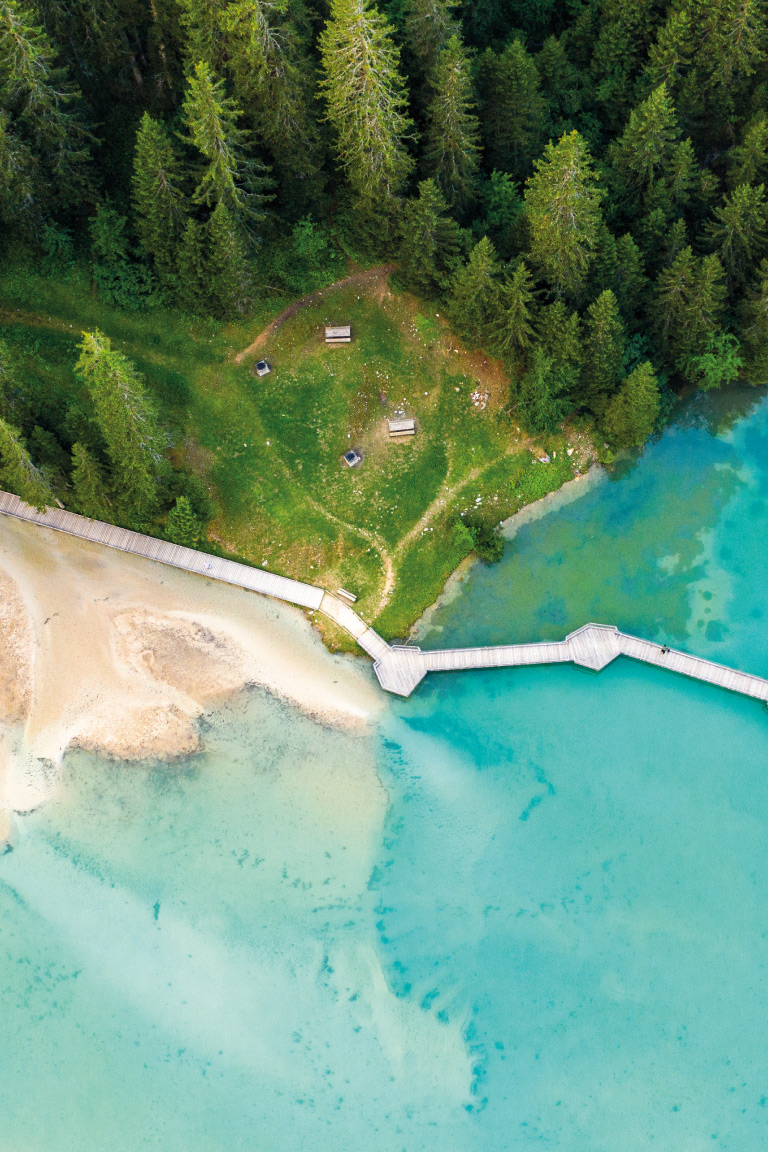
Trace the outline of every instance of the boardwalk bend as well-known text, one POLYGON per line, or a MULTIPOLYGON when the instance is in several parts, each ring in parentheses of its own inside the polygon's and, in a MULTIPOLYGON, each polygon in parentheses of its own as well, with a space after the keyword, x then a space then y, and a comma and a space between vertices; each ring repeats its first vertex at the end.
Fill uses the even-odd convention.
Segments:
POLYGON ((264 571, 58 509, 38 513, 14 495, 0 491, 0 513, 14 517, 194 573, 324 613, 352 635, 362 649, 372 657, 379 682, 385 690, 405 697, 411 694, 428 672, 571 662, 597 672, 620 655, 640 660, 768 703, 768 681, 680 651, 663 649, 657 644, 620 632, 615 626, 588 623, 561 641, 428 651, 388 644, 349 606, 325 590, 264 571))

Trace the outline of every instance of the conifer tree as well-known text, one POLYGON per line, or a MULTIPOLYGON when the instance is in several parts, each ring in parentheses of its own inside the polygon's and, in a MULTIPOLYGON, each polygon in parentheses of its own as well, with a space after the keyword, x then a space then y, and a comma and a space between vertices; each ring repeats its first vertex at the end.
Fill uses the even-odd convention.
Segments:
POLYGON ((728 173, 728 183, 732 189, 741 184, 759 184, 768 174, 768 118, 763 114, 758 114, 745 127, 741 141, 732 148, 728 173))
POLYGON ((176 296, 182 307, 193 313, 202 313, 207 310, 209 303, 209 289, 207 265, 209 236, 207 227, 191 218, 187 223, 182 236, 178 254, 178 265, 176 281, 176 296))
POLYGON ((673 103, 669 96, 666 84, 662 83, 640 104, 631 113, 626 128, 610 152, 611 161, 618 168, 627 187, 646 190, 663 174, 670 161, 673 150, 680 136, 680 132, 673 103))
POLYGON ((471 344, 479 344, 489 335, 491 322, 497 316, 499 292, 497 279, 499 268, 493 244, 484 236, 473 248, 465 265, 457 270, 453 278, 449 299, 449 312, 452 320, 464 338, 471 344))
POLYGON ((679 253, 673 264, 659 275, 653 307, 659 341, 669 363, 685 373, 690 358, 704 351, 709 336, 720 329, 726 290, 722 265, 716 255, 696 259, 689 245, 679 253))
POLYGON ((742 302, 739 306, 739 331, 742 336, 742 349, 744 357, 744 376, 749 384, 768 384, 768 259, 763 258, 753 283, 747 290, 742 302))
POLYGON ((0 215, 7 223, 24 221, 25 216, 30 216, 30 207, 35 201, 35 184, 36 162, 31 150, 17 135, 13 127, 10 115, 0 109, 0 215))
POLYGON ((201 526, 191 507, 189 500, 186 496, 181 495, 176 498, 174 506, 169 513, 166 534, 167 538, 173 543, 190 548, 196 548, 200 542, 201 526))
POLYGON ((577 131, 565 135, 555 144, 550 142, 546 147, 542 158, 534 163, 535 174, 527 181, 525 196, 526 213, 530 229, 530 259, 560 295, 577 296, 582 289, 596 247, 601 219, 600 204, 602 193, 596 186, 597 179, 586 143, 577 131))
POLYGON ((575 399, 579 395, 581 371, 584 360, 582 325, 579 313, 574 310, 570 311, 562 301, 556 301, 540 309, 537 318, 538 347, 558 371, 559 391, 575 399))
POLYGON ((84 445, 78 442, 72 446, 72 480, 76 511, 93 519, 106 519, 108 515, 109 501, 101 470, 96 460, 84 445))
POLYGON ((336 149, 350 184, 358 199, 369 207, 388 207, 399 194, 413 164, 404 143, 413 133, 412 123, 407 114, 407 97, 398 68, 399 56, 387 19, 370 0, 331 0, 331 16, 319 38, 323 75, 320 88, 327 102, 327 118, 334 132, 336 149))
POLYGON ((536 310, 536 291, 530 271, 524 261, 520 260, 502 285, 500 293, 500 308, 498 316, 493 325, 493 338, 494 348, 502 356, 514 362, 527 351, 535 337, 534 319, 536 310))
POLYGON ((113 489, 119 503, 130 515, 140 517, 148 512, 154 503, 160 459, 160 437, 155 414, 150 404, 143 381, 133 365, 123 354, 112 349, 110 340, 96 329, 93 333, 85 333, 79 346, 80 352, 75 371, 86 386, 94 407, 95 417, 113 469, 113 489))
POLYGON ((547 355, 542 347, 534 347, 530 364, 515 391, 517 413, 524 427, 536 434, 553 433, 573 408, 573 402, 570 395, 573 379, 566 364, 555 360, 547 355))
POLYGON ((232 76, 235 94, 271 152, 284 182, 288 184, 292 198, 305 200, 316 194, 321 160, 320 142, 313 105, 313 85, 314 66, 309 55, 309 30, 299 5, 289 3, 277 5, 268 0, 235 0, 221 10, 218 19, 227 48, 227 66, 232 76))
POLYGON ((709 391, 733 383, 738 377, 744 362, 742 357, 739 342, 731 332, 710 332, 702 350, 686 359, 683 366, 688 379, 703 391, 709 391))
POLYGON ((726 194, 720 206, 715 209, 712 220, 706 223, 705 230, 711 245, 718 253, 727 275, 729 290, 732 296, 743 284, 749 272, 762 256, 768 245, 768 207, 766 203, 764 186, 744 184, 736 187, 730 195, 726 194))
POLYGON ((185 55, 188 60, 205 62, 214 72, 222 66, 226 46, 220 33, 220 19, 227 6, 227 0, 177 0, 180 11, 180 22, 186 34, 185 55))
POLYGON ((420 73, 429 83, 441 53, 451 37, 459 32, 459 26, 453 13, 460 0, 406 0, 404 19, 405 38, 409 51, 418 63, 420 73))
POLYGON ((661 400, 657 381, 651 364, 646 360, 633 370, 607 405, 602 423, 606 435, 617 447, 640 447, 652 433, 659 415, 661 400))
POLYGON ((653 36, 657 19, 658 6, 645 0, 602 0, 600 7, 599 32, 590 63, 590 72, 595 84, 595 96, 609 125, 614 129, 626 119, 637 73, 643 56, 653 36))
POLYGON ((239 230, 234 219, 224 203, 220 201, 208 221, 208 257, 205 270, 208 283, 208 296, 216 314, 225 318, 242 309, 247 300, 248 282, 246 255, 239 230))
POLYGON ((162 123, 153 119, 145 111, 137 135, 133 171, 133 205, 136 216, 136 226, 143 251, 152 259, 161 278, 166 282, 172 278, 180 235, 184 225, 185 208, 181 185, 180 166, 169 133, 162 123))
POLYGON ((581 111, 584 100, 584 76, 571 60, 566 49, 564 36, 558 37, 550 36, 545 41, 534 61, 541 81, 541 90, 548 107, 550 126, 550 135, 558 137, 572 128, 571 119, 581 111))
POLYGON ((666 22, 660 30, 655 44, 650 49, 647 76, 652 83, 666 82, 675 95, 683 117, 703 143, 720 134, 730 135, 738 103, 742 100, 749 79, 761 65, 768 35, 766 16, 761 0, 680 0, 670 6, 666 22))
POLYGON ((584 363, 582 375, 584 401, 594 410, 598 410, 605 400, 618 386, 621 376, 622 360, 625 347, 624 330, 618 305, 613 292, 608 288, 589 306, 586 316, 586 337, 584 349, 584 363))
POLYGON ((17 153, 27 146, 34 154, 39 174, 34 186, 38 209, 51 204, 70 206, 79 202, 89 191, 89 135, 83 126, 77 110, 79 93, 69 80, 64 69, 55 63, 55 47, 30 10, 17 0, 3 0, 0 4, 0 102, 13 119, 17 153))
POLYGON ((616 298, 624 321, 630 328, 634 326, 635 315, 641 307, 648 284, 641 252, 630 232, 616 238, 604 224, 599 232, 591 278, 595 291, 609 286, 616 298))
POLYGON ((527 176, 534 158, 539 152, 544 139, 547 113, 546 101, 540 91, 540 80, 535 62, 518 39, 514 39, 498 56, 490 48, 480 57, 478 70, 482 96, 481 125, 487 158, 494 168, 507 171, 521 181, 527 176))
POLYGON ((742 336, 742 351, 744 359, 744 374, 748 383, 755 385, 764 385, 768 383, 768 258, 761 261, 754 283, 749 288, 740 305, 739 312, 740 331, 742 336))
POLYGON ((428 124, 425 139, 424 166, 452 207, 463 208, 473 197, 479 154, 479 138, 478 121, 475 112, 468 58, 459 37, 453 34, 449 39, 438 60, 433 73, 433 94, 428 106, 427 115, 428 124))
POLYGON ((42 512, 53 500, 52 493, 42 473, 34 464, 22 440, 19 430, 0 417, 0 482, 3 488, 16 494, 26 503, 42 512))
POLYGON ((448 214, 448 206, 432 180, 426 180, 419 183, 418 198, 409 198, 404 205, 399 255, 401 272, 407 284, 415 290, 431 296, 446 288, 461 259, 464 248, 464 237, 458 225, 448 214))
POLYGON ((207 161, 193 198, 196 204, 214 207, 222 202, 234 219, 243 225, 263 219, 264 187, 264 168, 247 159, 245 152, 246 132, 236 124, 241 114, 232 100, 225 96, 223 81, 217 78, 205 62, 198 62, 190 76, 182 110, 190 141, 207 161))

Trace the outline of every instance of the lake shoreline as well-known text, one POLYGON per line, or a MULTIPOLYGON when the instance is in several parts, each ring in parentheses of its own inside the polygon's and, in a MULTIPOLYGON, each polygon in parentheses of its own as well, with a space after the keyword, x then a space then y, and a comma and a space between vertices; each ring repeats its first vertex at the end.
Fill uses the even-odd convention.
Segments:
MULTIPOLYGON (((605 470, 600 464, 592 464, 586 473, 581 473, 538 500, 532 502, 501 522, 500 530, 506 541, 511 541, 520 529, 525 525, 557 511, 583 496, 608 477, 605 470)), ((482 561, 470 554, 450 575, 440 595, 421 615, 411 628, 409 634, 414 641, 424 640, 429 634, 442 632, 442 627, 434 623, 435 615, 444 607, 456 600, 463 590, 463 585, 473 568, 482 561)))
POLYGON ((59 766, 68 748, 80 748, 114 760, 149 763, 168 762, 193 754, 201 748, 200 719, 220 702, 255 684, 325 724, 345 727, 366 725, 382 703, 369 671, 348 657, 329 655, 301 611, 288 605, 35 525, 2 517, 0 527, 0 815, 0 845, 10 836, 8 812, 31 810, 55 791, 59 766))

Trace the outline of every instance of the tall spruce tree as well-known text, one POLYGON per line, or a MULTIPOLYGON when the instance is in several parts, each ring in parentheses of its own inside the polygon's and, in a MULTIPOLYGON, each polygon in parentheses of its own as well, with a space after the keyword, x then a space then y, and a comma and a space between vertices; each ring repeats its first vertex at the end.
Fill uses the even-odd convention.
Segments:
POLYGON ((744 361, 744 375, 747 382, 754 385, 768 385, 768 259, 763 258, 754 281, 750 286, 740 305, 739 312, 739 320, 744 361))
POLYGON ((763 184, 755 186, 744 184, 736 187, 732 193, 725 195, 721 204, 714 210, 713 219, 706 224, 705 229, 711 245, 717 252, 726 272, 730 295, 734 295, 745 282, 752 269, 759 261, 768 246, 768 208, 763 184))
POLYGON ((464 235, 456 222, 448 214, 448 207, 444 198, 431 179, 419 183, 418 197, 408 199, 404 204, 399 255, 401 274, 409 287, 427 295, 434 295, 445 289, 461 260, 462 253, 465 249, 464 235))
POLYGON ((26 447, 23 442, 20 431, 0 417, 0 482, 3 488, 16 494, 25 502, 40 511, 44 511, 47 505, 53 503, 53 497, 49 486, 42 473, 34 464, 26 447))
POLYGON ((568 395, 572 403, 580 397, 582 367, 585 360, 581 317, 577 311, 568 309, 564 302, 558 300, 540 309, 537 318, 537 346, 555 368, 558 381, 558 394, 568 395))
POLYGON ((458 6, 459 0, 406 0, 404 11, 404 27, 406 43, 411 55, 417 63, 419 73, 427 82, 431 81, 435 66, 444 48, 451 37, 459 32, 459 25, 454 15, 454 11, 458 6))
POLYGON ((182 113, 190 141, 206 160, 193 199, 196 204, 212 207, 222 203, 235 220, 244 226, 250 226, 264 217, 263 206, 266 198, 264 166, 247 157, 245 149, 247 134, 238 124, 241 113, 232 100, 225 95, 223 81, 216 78, 208 64, 199 61, 189 77, 182 113))
POLYGON ((530 363, 514 393, 518 417, 526 428, 535 434, 553 433, 573 408, 571 393, 573 378, 566 364, 547 355, 543 348, 536 346, 533 351, 530 363))
POLYGON ((475 113, 468 57, 458 36, 453 34, 448 41, 435 66, 432 83, 433 94, 428 106, 427 115, 428 124, 425 136, 424 165, 427 172, 434 179, 450 206, 461 209, 473 198, 479 158, 479 134, 477 117, 475 113))
POLYGON ((481 97, 481 124, 486 155, 492 167, 510 173, 518 180, 525 179, 544 141, 547 121, 547 104, 540 90, 540 80, 536 64, 519 39, 514 39, 499 55, 489 49, 479 58, 478 69, 481 97))
POLYGON ((144 112, 137 134, 133 170, 133 205, 136 218, 136 228, 143 251, 151 258, 161 279, 166 283, 173 277, 179 241, 185 222, 185 202, 181 188, 182 184, 181 167, 169 133, 163 124, 144 112))
POLYGON ((319 195, 322 152, 315 111, 314 78, 316 68, 310 54, 310 27, 301 4, 295 0, 278 5, 268 0, 236 0, 221 9, 218 17, 223 39, 227 46, 227 66, 232 78, 236 97, 272 155, 284 190, 283 200, 304 206, 319 195))
POLYGON ((599 30, 590 64, 590 71, 595 87, 594 96, 606 121, 614 131, 628 115, 637 76, 645 53, 654 35, 662 10, 661 5, 653 0, 601 0, 599 30))
POLYGON ((186 35, 185 55, 188 60, 205 62, 212 70, 217 71, 223 66, 226 46, 220 32, 220 20, 227 7, 227 0, 177 0, 181 25, 186 35))
POLYGON ((242 239, 242 233, 225 204, 221 201, 216 207, 208 222, 208 257, 205 267, 208 300, 216 315, 226 318, 243 309, 248 299, 249 281, 245 249, 242 239))
POLYGON ((712 145, 713 136, 731 144, 734 124, 744 103, 750 79, 761 66, 768 38, 768 20, 761 0, 678 0, 669 7, 665 24, 660 28, 656 42, 650 49, 646 72, 649 83, 666 82, 675 96, 686 126, 702 144, 712 145))
POLYGON ((28 178, 34 183, 34 199, 25 205, 26 214, 37 220, 48 211, 74 206, 90 195, 89 150, 91 138, 84 126, 80 112, 80 94, 56 60, 56 51, 47 34, 39 25, 33 10, 16 0, 3 0, 0 4, 0 105, 5 109, 7 137, 16 143, 10 149, 20 157, 25 153, 34 157, 34 166, 26 164, 28 178))
POLYGON ((156 416, 153 410, 142 379, 131 362, 121 353, 112 349, 110 340, 96 329, 93 333, 85 333, 79 346, 80 354, 75 371, 86 387, 93 405, 97 425, 105 443, 113 474, 113 487, 116 505, 132 518, 141 518, 151 510, 155 501, 161 457, 160 450, 161 439, 156 416))
POLYGON ((83 444, 78 442, 72 446, 72 483, 75 500, 75 508, 77 512, 94 519, 107 519, 110 503, 101 470, 95 458, 83 444))
POLYGON ((583 401, 594 411, 599 411, 611 393, 615 391, 621 381, 622 360, 625 348, 624 328, 616 298, 611 290, 607 289, 588 307, 586 315, 586 336, 584 350, 584 363, 582 375, 583 401))
POLYGON ((678 255, 670 267, 662 271, 658 277, 653 305, 657 337, 668 364, 687 375, 691 358, 704 352, 710 335, 720 330, 726 293, 723 268, 716 254, 697 259, 688 245, 678 255))
POLYGON ((656 378, 651 364, 646 360, 633 370, 607 405, 602 422, 604 432, 616 447, 639 447, 645 442, 654 430, 661 406, 661 398, 656 378))
POLYGON ((370 0, 331 0, 330 17, 319 39, 323 74, 320 87, 327 103, 327 118, 333 130, 337 154, 351 186, 359 201, 375 215, 381 209, 390 210, 414 164, 404 144, 413 134, 413 125, 407 113, 407 96, 399 69, 399 50, 395 44, 389 22, 370 0))
POLYGON ((449 298, 449 315, 459 331, 468 343, 478 345, 489 337, 492 323, 498 312, 499 293, 498 276, 500 270, 493 245, 487 237, 483 237, 473 248, 465 265, 458 269, 453 278, 449 298))
POLYGON ((526 182, 525 207, 530 230, 530 259, 559 295, 578 296, 584 284, 597 242, 601 220, 600 203, 603 193, 596 187, 597 179, 586 142, 577 131, 565 135, 555 144, 550 142, 546 147, 542 158, 534 163, 535 174, 526 182))
POLYGON ((39 224, 39 218, 30 210, 35 201, 36 161, 31 149, 16 134, 9 114, 0 109, 0 217, 8 224, 39 224))
POLYGON ((209 309, 210 302, 208 266, 209 250, 209 228, 195 219, 189 219, 182 235, 178 255, 176 297, 183 308, 195 314, 201 314, 209 309))
POLYGON ((590 279, 596 291, 610 287, 615 296, 627 327, 634 328, 645 297, 648 284, 642 254, 632 235, 628 233, 616 238, 604 224, 600 230, 590 279))
POLYGON ((548 107, 549 135, 558 137, 573 127, 572 121, 582 110, 588 78, 575 66, 568 53, 564 37, 549 36, 534 60, 541 83, 541 91, 548 107))
POLYGON ((613 165, 620 173, 626 188, 646 190, 664 173, 671 161, 673 151, 680 137, 680 131, 673 103, 669 96, 666 84, 662 83, 655 88, 647 98, 631 111, 626 127, 610 151, 610 158, 613 165))
POLYGON ((520 260, 505 280, 500 291, 500 307, 498 316, 493 323, 493 348, 503 357, 514 364, 525 355, 535 338, 536 290, 530 271, 524 261, 520 260))

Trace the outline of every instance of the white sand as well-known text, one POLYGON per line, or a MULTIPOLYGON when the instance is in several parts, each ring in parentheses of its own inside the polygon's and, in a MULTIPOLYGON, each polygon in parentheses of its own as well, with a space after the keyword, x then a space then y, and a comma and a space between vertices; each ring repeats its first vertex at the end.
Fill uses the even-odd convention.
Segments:
POLYGON ((54 787, 58 765, 68 746, 81 746, 127 760, 170 759, 198 748, 197 718, 213 701, 250 683, 263 685, 328 723, 362 724, 382 703, 365 662, 329 655, 300 611, 256 595, 0 515, 0 808, 24 810, 36 806, 54 787))

